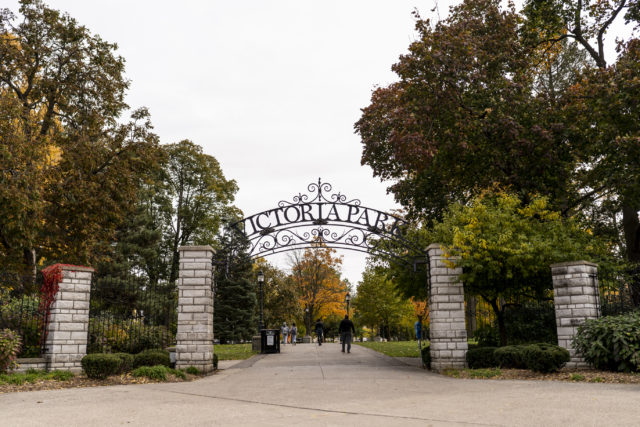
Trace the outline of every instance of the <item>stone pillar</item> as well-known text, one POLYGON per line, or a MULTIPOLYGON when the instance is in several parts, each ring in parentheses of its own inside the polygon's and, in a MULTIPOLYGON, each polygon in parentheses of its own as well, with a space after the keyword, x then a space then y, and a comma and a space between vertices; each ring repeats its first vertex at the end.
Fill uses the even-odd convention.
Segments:
POLYGON ((586 261, 575 261, 551 265, 554 294, 554 300, 558 341, 558 345, 568 350, 571 355, 571 361, 567 363, 567 367, 588 367, 587 363, 572 347, 573 339, 577 332, 578 327, 588 319, 597 319, 600 315, 600 304, 597 274, 597 265, 586 261))
POLYGON ((81 361, 86 354, 88 335, 90 294, 93 268, 68 265, 59 265, 62 272, 62 281, 58 284, 59 289, 51 306, 47 331, 45 359, 46 358, 48 370, 65 370, 76 372, 82 372, 81 361))
POLYGON ((463 285, 459 278, 462 272, 462 268, 449 268, 445 262, 445 258, 440 244, 432 244, 427 249, 429 257, 430 286, 429 301, 431 368, 437 371, 452 368, 464 368, 466 364, 466 352, 468 348, 467 335, 465 324, 464 295, 463 285))
POLYGON ((193 366, 204 372, 213 371, 213 294, 212 259, 214 252, 210 246, 184 246, 179 248, 180 260, 178 287, 179 292, 178 309, 178 320, 176 340, 176 368, 179 369, 193 366))

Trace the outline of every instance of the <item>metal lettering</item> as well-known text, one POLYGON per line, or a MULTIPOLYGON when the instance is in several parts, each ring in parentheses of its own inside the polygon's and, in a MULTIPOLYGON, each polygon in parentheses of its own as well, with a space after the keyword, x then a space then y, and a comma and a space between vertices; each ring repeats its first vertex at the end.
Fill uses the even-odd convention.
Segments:
POLYGON ((285 219, 289 222, 297 222, 300 218, 300 212, 297 208, 296 206, 288 206, 284 211, 284 215, 285 219), (289 213, 292 208, 296 213, 296 218, 292 220, 293 219, 289 218, 289 213))
POLYGON ((314 221, 315 219, 312 213, 311 214, 312 206, 313 205, 307 204, 302 204, 301 206, 300 204, 301 212, 301 221, 314 221), (307 218, 308 215, 308 220, 307 218))
POLYGON ((264 212, 261 213, 256 215, 256 223, 261 230, 263 230, 268 227, 271 227, 271 223, 269 221, 269 224, 263 226, 260 222, 260 217, 263 216, 267 217, 268 220, 269 218, 269 217, 268 213, 264 212))

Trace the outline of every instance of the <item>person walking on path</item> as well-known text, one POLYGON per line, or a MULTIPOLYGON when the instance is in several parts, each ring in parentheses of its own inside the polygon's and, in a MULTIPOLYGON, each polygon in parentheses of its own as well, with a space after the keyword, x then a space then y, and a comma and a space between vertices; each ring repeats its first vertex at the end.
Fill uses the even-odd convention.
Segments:
POLYGON ((297 333, 297 328, 295 322, 293 322, 290 330, 291 340, 292 345, 296 345, 297 333))
POLYGON ((347 353, 350 353, 352 337, 352 331, 355 335, 355 328, 353 322, 350 320, 348 315, 345 315, 344 319, 340 322, 339 327, 339 332, 341 337, 342 345, 342 352, 345 353, 345 343, 347 346, 347 353))
POLYGON ((322 345, 323 337, 324 326, 322 320, 318 319, 315 325, 315 329, 318 341, 319 346, 321 346, 322 345))
POLYGON ((283 340, 283 344, 285 344, 287 343, 289 331, 289 327, 287 326, 286 322, 283 322, 283 324, 281 328, 281 331, 283 340))

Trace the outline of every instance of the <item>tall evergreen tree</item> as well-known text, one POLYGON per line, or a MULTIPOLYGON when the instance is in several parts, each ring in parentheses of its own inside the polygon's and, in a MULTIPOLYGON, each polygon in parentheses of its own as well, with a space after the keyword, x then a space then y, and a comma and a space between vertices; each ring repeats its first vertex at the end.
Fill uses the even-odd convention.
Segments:
POLYGON ((245 237, 239 233, 230 233, 221 237, 221 245, 216 254, 216 259, 222 262, 217 266, 215 275, 214 316, 214 335, 222 343, 250 339, 256 331, 255 307, 256 303, 255 280, 252 268, 252 261, 248 253, 248 243, 245 237))

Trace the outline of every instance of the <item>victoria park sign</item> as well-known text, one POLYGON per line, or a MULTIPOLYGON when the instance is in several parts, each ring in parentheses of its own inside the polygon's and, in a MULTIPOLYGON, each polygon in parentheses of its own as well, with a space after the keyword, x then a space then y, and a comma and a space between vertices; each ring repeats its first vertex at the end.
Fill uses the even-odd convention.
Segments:
POLYGON ((408 223, 403 219, 395 215, 375 209, 363 206, 359 199, 349 199, 341 193, 331 193, 332 185, 319 179, 317 183, 308 184, 309 195, 300 193, 293 197, 292 201, 280 201, 277 207, 246 217, 231 226, 245 234, 251 244, 250 251, 252 258, 307 247, 320 243, 324 246, 397 257, 394 253, 389 251, 391 246, 405 248, 412 247, 407 240, 406 235, 408 223))

